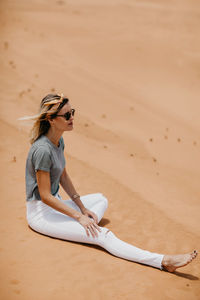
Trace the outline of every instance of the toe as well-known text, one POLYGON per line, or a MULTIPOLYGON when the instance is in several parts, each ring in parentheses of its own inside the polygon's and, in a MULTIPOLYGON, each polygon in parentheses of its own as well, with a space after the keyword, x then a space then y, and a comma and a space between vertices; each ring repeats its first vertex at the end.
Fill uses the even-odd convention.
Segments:
POLYGON ((197 255, 198 254, 193 252, 191 256, 193 260, 195 258, 196 258, 197 255))

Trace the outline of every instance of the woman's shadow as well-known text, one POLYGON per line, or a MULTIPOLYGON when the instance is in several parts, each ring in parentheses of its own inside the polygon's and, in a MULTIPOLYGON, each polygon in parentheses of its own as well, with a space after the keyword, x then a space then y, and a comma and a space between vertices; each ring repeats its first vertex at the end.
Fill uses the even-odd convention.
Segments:
POLYGON ((103 227, 110 223, 110 220, 106 218, 102 218, 98 225, 102 227, 103 227))
POLYGON ((199 277, 189 274, 180 272, 178 271, 173 272, 175 273, 170 273, 179 277, 181 277, 189 280, 196 281, 194 280, 199 280, 199 277))

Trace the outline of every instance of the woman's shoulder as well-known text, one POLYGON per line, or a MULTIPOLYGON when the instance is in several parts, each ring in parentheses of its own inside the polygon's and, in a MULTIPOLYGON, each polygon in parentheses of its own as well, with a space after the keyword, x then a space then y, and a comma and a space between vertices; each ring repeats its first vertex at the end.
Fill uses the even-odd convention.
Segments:
POLYGON ((58 151, 60 149, 64 150, 64 148, 65 146, 63 137, 60 138, 59 143, 60 145, 58 149, 45 135, 41 135, 31 146, 30 152, 34 152, 39 150, 51 153, 53 151, 58 151))
POLYGON ((35 152, 35 151, 40 149, 41 150, 46 150, 48 153, 50 150, 50 146, 47 139, 43 134, 42 136, 37 139, 31 146, 30 150, 31 152, 35 152))

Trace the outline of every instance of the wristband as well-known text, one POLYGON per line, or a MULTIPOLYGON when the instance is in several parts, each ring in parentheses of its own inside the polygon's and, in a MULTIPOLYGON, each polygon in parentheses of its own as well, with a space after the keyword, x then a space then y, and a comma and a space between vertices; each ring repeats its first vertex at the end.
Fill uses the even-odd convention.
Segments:
POLYGON ((74 194, 74 196, 73 194, 71 198, 74 200, 80 197, 80 195, 78 194, 74 194))

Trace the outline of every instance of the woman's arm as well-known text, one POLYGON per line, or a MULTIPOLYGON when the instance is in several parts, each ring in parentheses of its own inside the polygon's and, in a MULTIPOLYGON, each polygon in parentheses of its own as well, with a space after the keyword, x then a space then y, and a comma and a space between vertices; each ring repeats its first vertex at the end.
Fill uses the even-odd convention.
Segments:
POLYGON ((72 195, 78 195, 67 172, 65 168, 64 169, 60 179, 60 183, 63 188, 65 191, 70 197, 77 205, 80 209, 83 215, 93 218, 96 224, 98 224, 98 220, 97 215, 93 212, 84 207, 84 206, 80 198, 80 196, 75 199, 73 199, 72 195))
POLYGON ((77 220, 78 221, 82 214, 79 212, 69 207, 55 197, 51 194, 50 179, 50 177, 49 172, 38 170, 36 174, 36 175, 38 186, 39 191, 41 199, 44 203, 59 211, 60 212, 65 214, 77 220))
POLYGON ((42 201, 46 204, 58 211, 75 219, 85 228, 86 232, 86 233, 89 237, 89 232, 93 237, 98 236, 98 235, 97 231, 101 231, 100 229, 93 219, 89 218, 89 216, 83 214, 68 206, 59 200, 51 194, 51 191, 50 176, 49 172, 38 170, 36 174, 37 182, 40 195, 42 201))
POLYGON ((79 197, 78 197, 75 199, 73 199, 73 195, 77 194, 77 193, 68 174, 67 173, 66 169, 64 168, 63 172, 60 178, 60 183, 63 188, 65 191, 73 201, 77 204, 83 214, 86 210, 86 209, 83 204, 79 197))

